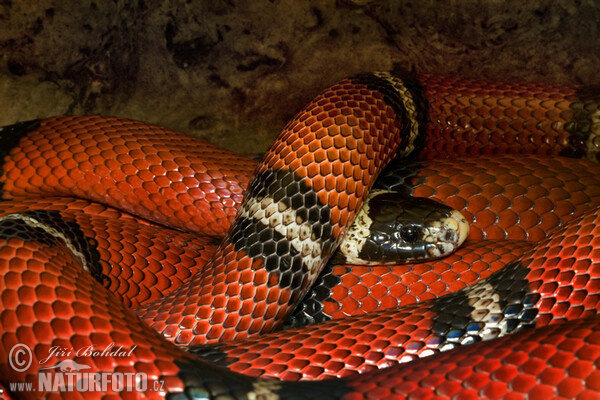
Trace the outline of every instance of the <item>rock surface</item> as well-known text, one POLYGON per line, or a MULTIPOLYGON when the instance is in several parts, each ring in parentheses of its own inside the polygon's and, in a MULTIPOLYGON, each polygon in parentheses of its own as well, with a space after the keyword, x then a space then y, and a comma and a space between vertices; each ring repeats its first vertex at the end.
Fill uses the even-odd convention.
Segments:
POLYGON ((106 114, 138 119, 174 128, 241 152, 262 152, 291 116, 323 88, 344 77, 361 72, 390 69, 396 63, 416 72, 431 72, 489 79, 599 84, 597 70, 600 63, 600 4, 592 0, 570 1, 493 1, 463 0, 440 2, 433 0, 315 0, 303 1, 281 0, 226 1, 140 0, 135 2, 75 0, 3 0, 0 5, 0 124, 59 114, 106 114))

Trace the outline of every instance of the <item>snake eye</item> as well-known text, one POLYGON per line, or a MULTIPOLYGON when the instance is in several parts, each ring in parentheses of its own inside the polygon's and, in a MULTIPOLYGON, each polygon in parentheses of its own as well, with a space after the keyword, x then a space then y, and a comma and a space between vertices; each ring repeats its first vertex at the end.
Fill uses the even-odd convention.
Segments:
POLYGON ((411 243, 415 241, 419 238, 419 230, 417 227, 411 226, 405 226, 401 228, 400 235, 403 240, 409 243, 411 243))

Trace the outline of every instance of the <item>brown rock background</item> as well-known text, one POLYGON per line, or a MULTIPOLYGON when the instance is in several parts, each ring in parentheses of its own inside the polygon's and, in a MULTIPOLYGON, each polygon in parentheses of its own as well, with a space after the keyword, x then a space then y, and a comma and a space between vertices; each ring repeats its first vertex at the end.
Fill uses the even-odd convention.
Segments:
POLYGON ((139 0, 135 1, 43 0, 3 0, 0 7, 0 125, 49 115, 94 113, 127 117, 165 125, 206 139, 237 151, 262 152, 290 117, 323 88, 345 76, 372 70, 387 70, 396 62, 411 70, 490 79, 600 84, 600 3, 590 0, 523 1, 465 0, 442 1, 428 0, 315 0, 303 1, 281 0, 223 1, 201 0, 139 0))

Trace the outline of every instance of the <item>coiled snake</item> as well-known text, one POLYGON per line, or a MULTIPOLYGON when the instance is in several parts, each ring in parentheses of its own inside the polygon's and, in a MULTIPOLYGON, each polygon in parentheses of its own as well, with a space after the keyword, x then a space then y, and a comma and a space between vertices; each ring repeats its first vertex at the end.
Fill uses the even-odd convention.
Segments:
POLYGON ((207 144, 190 146, 192 139, 165 129, 128 120, 103 117, 59 117, 14 125, 3 130, 2 196, 5 200, 0 225, 0 339, 0 369, 4 386, 16 397, 122 398, 336 398, 525 397, 593 397, 599 394, 600 327, 596 313, 599 306, 598 225, 596 209, 600 204, 599 167, 596 160, 599 130, 597 92, 590 88, 527 84, 488 83, 398 72, 358 75, 326 89, 283 129, 248 182, 247 174, 254 166, 250 160, 207 144), (382 169, 396 156, 413 158, 379 180, 382 186, 399 184, 414 196, 434 197, 461 211, 473 226, 466 246, 449 258, 413 267, 331 267, 311 294, 298 319, 320 320, 355 314, 345 319, 258 336, 279 327, 325 266, 382 169), (83 392, 54 383, 62 390, 42 393, 8 385, 17 381, 38 384, 43 366, 57 366, 66 359, 88 366, 86 380, 100 371, 127 373, 160 383, 160 390, 118 391, 114 386, 83 392), (11 350, 21 343, 32 349, 32 366, 20 372, 10 362, 11 350), (68 353, 83 348, 105 349, 93 355, 68 353), (334 377, 341 379, 294 383, 293 379, 334 377), (291 382, 267 380, 272 375, 291 382), (241 344, 216 343, 245 339, 241 344), (226 235, 217 247, 214 237, 226 235))

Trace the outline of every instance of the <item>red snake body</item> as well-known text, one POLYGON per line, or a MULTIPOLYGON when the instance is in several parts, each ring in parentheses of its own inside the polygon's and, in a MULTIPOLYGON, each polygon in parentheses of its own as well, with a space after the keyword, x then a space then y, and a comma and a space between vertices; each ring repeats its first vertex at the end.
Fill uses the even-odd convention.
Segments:
MULTIPOLYGON (((53 346, 68 348, 122 346, 126 355, 77 357, 94 371, 139 372, 164 383, 165 392, 120 393, 123 397, 240 398, 383 398, 408 396, 545 396, 598 395, 596 364, 600 356, 598 312, 598 242, 596 209, 600 200, 599 164, 560 158, 558 154, 592 159, 596 158, 597 98, 588 88, 484 83, 429 76, 375 74, 345 80, 324 91, 288 124, 256 169, 252 182, 247 178, 253 162, 236 155, 176 133, 140 122, 104 117, 59 117, 11 126, 0 132, 6 144, 0 179, 3 194, 0 258, 0 367, 3 382, 35 382, 41 359, 53 366, 63 359, 56 354, 45 360, 53 346), (419 282, 405 282, 403 304, 459 289, 481 277, 490 277, 474 289, 464 289, 446 300, 434 299, 397 310, 382 310, 398 304, 385 298, 369 310, 379 314, 356 315, 343 322, 329 321, 314 332, 290 329, 281 343, 269 335, 262 344, 250 344, 247 360, 222 345, 201 348, 195 352, 253 375, 273 375, 288 378, 339 376, 394 364, 514 330, 526 329, 493 344, 481 343, 402 366, 316 383, 266 381, 231 373, 176 347, 239 339, 277 327, 314 282, 381 171, 397 153, 437 159, 479 153, 543 154, 555 159, 513 157, 428 161, 404 178, 415 196, 434 196, 463 211, 473 222, 471 242, 451 259, 418 267, 426 272, 419 282), (10 349, 21 342, 33 350, 33 367, 21 373, 8 364, 10 349), (505 251, 475 239, 528 240, 535 243, 512 242, 505 251), (225 238, 220 245, 179 229, 225 238), (490 312, 506 325, 490 329, 490 312), (419 284, 434 289, 423 297, 419 284), (54 199, 47 196, 71 196, 85 199, 54 199), (445 265, 445 271, 433 273, 435 265, 445 265), (474 303, 478 297, 493 308, 474 303), (475 311, 478 321, 466 321, 475 311), (487 263, 491 270, 477 270, 487 263)), ((339 315, 361 314, 355 304, 369 301, 343 294, 324 303, 325 314, 337 318, 331 304, 340 303, 339 315)), ((102 398, 107 392, 68 393, 69 398, 102 398)), ((17 392, 18 397, 41 397, 39 392, 17 392)), ((357 281, 373 279, 356 271, 357 281)), ((416 270, 392 273, 397 279, 416 270)), ((48 398, 59 398, 61 393, 46 393, 48 398)))

